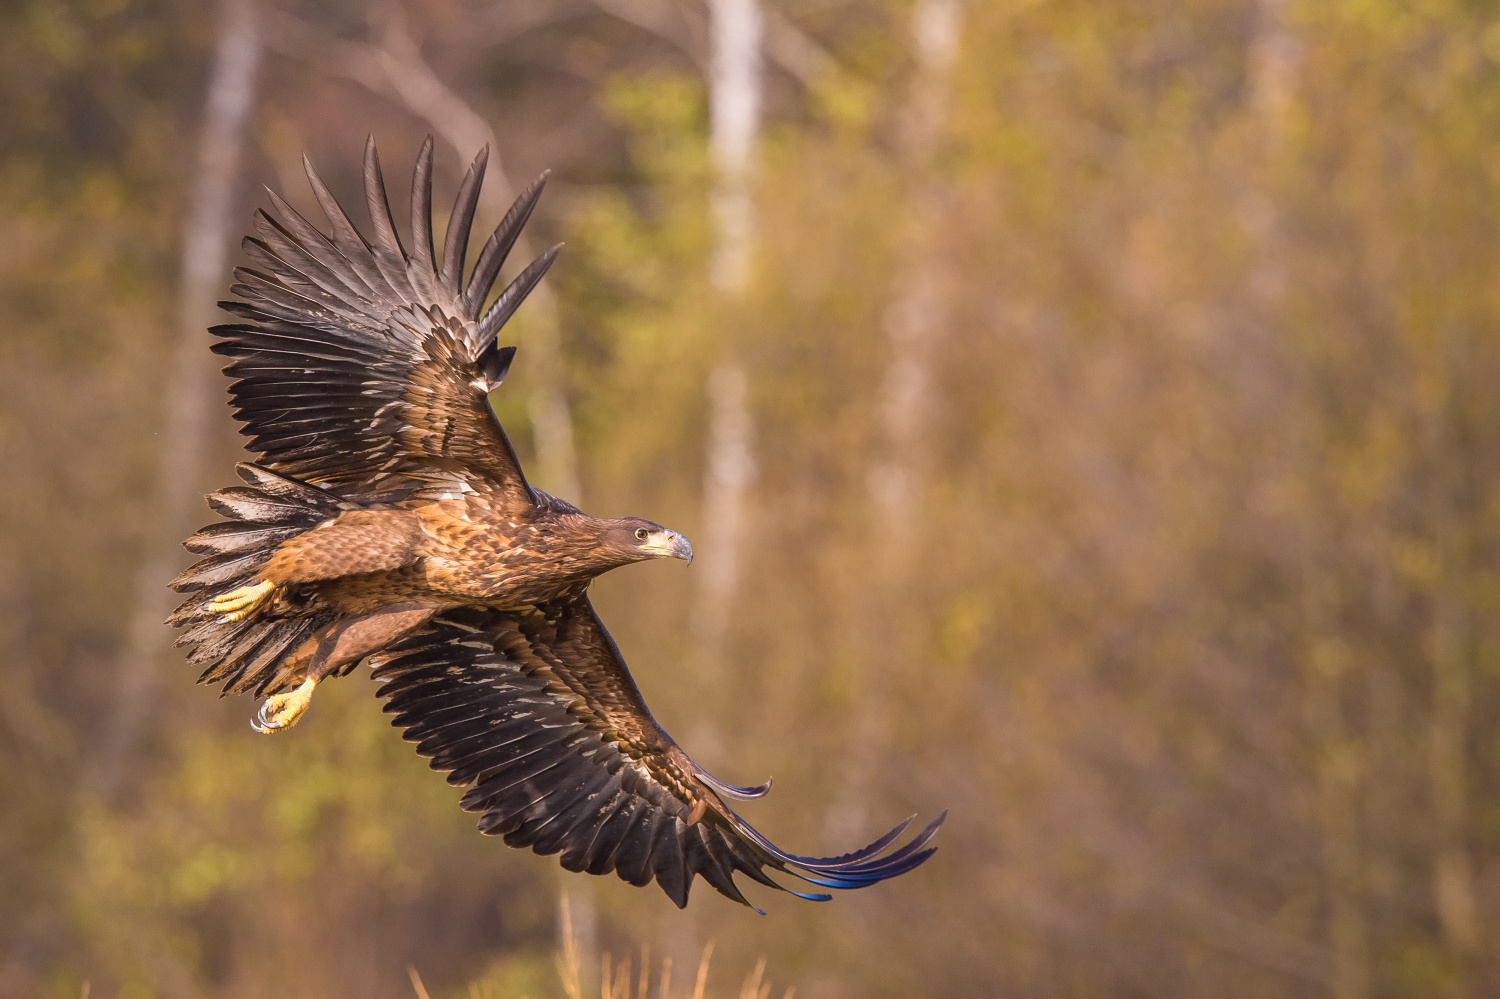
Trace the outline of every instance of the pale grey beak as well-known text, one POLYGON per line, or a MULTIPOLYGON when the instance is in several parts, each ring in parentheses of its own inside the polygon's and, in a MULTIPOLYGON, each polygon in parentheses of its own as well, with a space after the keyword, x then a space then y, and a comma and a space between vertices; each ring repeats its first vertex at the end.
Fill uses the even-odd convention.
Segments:
POLYGON ((685 537, 675 531, 663 530, 652 534, 648 541, 640 546, 640 550, 659 557, 672 557, 691 563, 694 554, 692 545, 685 537))

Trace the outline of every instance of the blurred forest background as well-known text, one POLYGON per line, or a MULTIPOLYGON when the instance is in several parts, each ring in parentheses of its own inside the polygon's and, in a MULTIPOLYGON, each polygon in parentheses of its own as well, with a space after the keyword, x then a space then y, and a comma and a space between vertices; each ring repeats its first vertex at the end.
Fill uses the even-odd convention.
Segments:
POLYGON ((4 996, 109 997, 412 996, 411 964, 435 999, 558 996, 559 900, 568 899, 588 995, 600 993, 599 959, 674 960, 672 995, 688 995, 701 948, 716 941, 710 995, 765 994, 740 983, 762 957, 766 984, 804 996, 1475 997, 1500 993, 1500 14, 1468 0, 425 0, 372 4, 347 0, 17 0, 0 6, 0 982, 4 996), (602 579, 595 596, 659 718, 710 771, 741 784, 776 776, 777 790, 746 814, 784 847, 818 853, 850 848, 908 812, 953 808, 934 860, 907 877, 818 906, 761 892, 762 918, 700 888, 682 913, 659 892, 577 875, 478 835, 452 791, 389 728, 366 676, 331 685, 294 733, 267 739, 248 727, 254 703, 196 687, 161 624, 185 533, 210 519, 201 499, 242 455, 206 333, 266 184, 318 219, 298 161, 304 148, 353 209, 362 142, 373 131, 399 207, 421 138, 436 135, 440 203, 480 144, 495 143, 481 225, 542 168, 555 171, 529 239, 569 247, 507 336, 522 352, 495 402, 536 482, 602 515, 641 514, 682 530, 699 546, 696 564, 635 566, 602 579))

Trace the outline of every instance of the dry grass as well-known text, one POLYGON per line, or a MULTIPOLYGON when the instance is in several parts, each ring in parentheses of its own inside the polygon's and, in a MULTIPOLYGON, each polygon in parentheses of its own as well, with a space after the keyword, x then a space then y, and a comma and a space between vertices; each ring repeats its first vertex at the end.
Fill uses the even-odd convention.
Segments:
MULTIPOLYGON (((607 951, 600 958, 598 999, 673 999, 673 961, 669 955, 654 964, 649 946, 642 946, 638 957, 628 954, 619 959, 607 951)), ((553 964, 562 994, 568 999, 585 999, 583 965, 568 900, 565 895, 560 902, 562 946, 553 956, 553 964)), ((714 994, 710 989, 710 974, 716 942, 710 940, 702 949, 691 992, 682 994, 678 999, 713 999, 714 994)), ((767 961, 763 956, 739 985, 737 999, 769 999, 772 987, 765 979, 767 961)), ((469 999, 530 999, 521 988, 506 988, 495 982, 473 982, 468 987, 469 999)), ((407 970, 416 999, 432 999, 416 967, 409 966, 407 970)), ((781 999, 794 999, 796 987, 787 987, 781 999)))
MULTIPOLYGON (((629 954, 617 961, 608 951, 601 956, 599 999, 651 999, 652 969, 650 949, 642 946, 637 973, 633 975, 633 959, 629 954)), ((555 956, 555 964, 564 994, 570 999, 583 999, 581 965, 568 902, 565 895, 560 903, 563 935, 562 949, 555 956)), ((767 960, 761 958, 739 986, 738 999, 769 999, 771 984, 763 981, 767 960)), ((703 947, 690 999, 709 999, 709 977, 715 942, 711 940, 703 947)), ((672 961, 671 956, 663 956, 656 977, 656 999, 671 999, 672 961)), ((787 987, 782 999, 794 999, 795 987, 787 987)), ((428 998, 419 990, 419 999, 428 998)))

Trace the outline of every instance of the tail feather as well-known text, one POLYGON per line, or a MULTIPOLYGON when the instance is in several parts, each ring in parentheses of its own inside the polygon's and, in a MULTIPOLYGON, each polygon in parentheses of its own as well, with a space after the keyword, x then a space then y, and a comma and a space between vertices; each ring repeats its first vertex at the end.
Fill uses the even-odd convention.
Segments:
POLYGON ((289 499, 283 500, 247 487, 231 487, 209 495, 208 501, 211 508, 232 520, 266 523, 298 522, 308 511, 308 507, 289 499))
POLYGON ((216 676, 207 682, 224 682, 223 694, 254 688, 257 694, 274 693, 296 684, 278 676, 278 669, 320 620, 314 618, 257 620, 214 669, 216 676))
POLYGON ((324 489, 297 480, 252 463, 241 463, 236 466, 236 472, 247 485, 271 497, 295 500, 304 506, 321 508, 330 514, 347 505, 336 495, 324 489))
POLYGON ((207 558, 185 571, 173 580, 172 585, 178 592, 195 592, 224 583, 249 578, 267 562, 274 547, 270 548, 207 558))
POLYGON ((283 541, 302 533, 304 528, 297 526, 257 526, 249 523, 232 521, 216 524, 202 529, 184 541, 184 547, 195 554, 206 555, 227 555, 273 548, 283 541))
MULTIPOLYGON (((324 620, 312 617, 277 621, 277 626, 256 649, 253 658, 246 656, 236 660, 244 665, 237 674, 258 679, 265 672, 278 666, 304 642, 324 620)), ((279 692, 279 688, 267 691, 271 693, 279 692)))
POLYGON ((168 625, 187 628, 175 644, 192 646, 187 662, 201 670, 200 683, 223 683, 223 694, 242 691, 273 692, 283 684, 278 670, 307 638, 334 617, 330 614, 267 617, 253 614, 239 621, 227 621, 205 607, 206 602, 252 582, 279 545, 353 506, 334 494, 249 463, 236 468, 245 485, 222 490, 209 496, 209 505, 229 519, 196 532, 184 545, 204 557, 172 581, 173 588, 191 596, 168 617, 168 625))

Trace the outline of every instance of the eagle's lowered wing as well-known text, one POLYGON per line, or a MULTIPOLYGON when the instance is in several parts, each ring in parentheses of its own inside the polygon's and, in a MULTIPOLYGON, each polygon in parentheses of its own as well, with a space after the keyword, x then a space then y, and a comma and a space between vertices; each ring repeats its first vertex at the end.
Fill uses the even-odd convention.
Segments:
MULTIPOLYGON (((942 815, 909 843, 886 853, 911 820, 859 851, 835 858, 798 857, 779 850, 726 806, 722 797, 757 798, 769 788, 734 788, 713 779, 693 763, 652 719, 614 644, 585 597, 515 613, 466 609, 447 613, 428 629, 374 659, 386 706, 408 741, 456 786, 470 786, 460 805, 481 815, 480 830, 545 855, 560 852, 563 868, 600 875, 612 871, 636 886, 655 880, 678 906, 685 906, 693 877, 699 874, 724 896, 748 904, 733 880, 735 871, 782 891, 765 869, 790 874, 823 888, 860 888, 906 872, 926 860, 942 815)), ((793 893, 824 900, 828 894, 793 893)))
POLYGON ((257 211, 256 235, 242 245, 257 267, 237 269, 234 293, 244 300, 220 305, 248 322, 214 327, 216 352, 234 358, 225 371, 236 378, 230 395, 252 449, 280 473, 354 496, 414 486, 491 492, 511 504, 529 506, 536 500, 485 395, 503 379, 515 350, 496 346, 496 333, 551 265, 557 247, 530 264, 481 317, 478 311, 540 194, 542 177, 520 196, 487 244, 466 284, 461 273, 487 155, 483 150, 463 180, 447 230, 441 266, 434 256, 431 227, 432 141, 429 137, 417 159, 412 192, 412 247, 409 255, 396 234, 373 141, 367 145, 364 178, 375 242, 367 243, 308 164, 308 176, 332 229, 327 237, 273 193, 278 218, 257 211))

